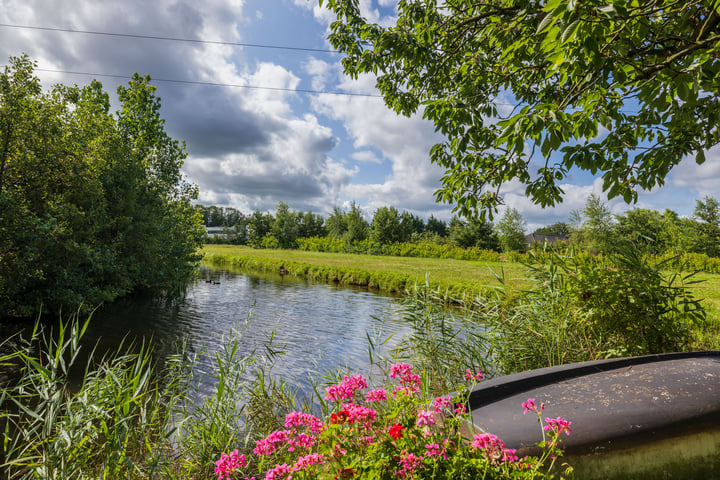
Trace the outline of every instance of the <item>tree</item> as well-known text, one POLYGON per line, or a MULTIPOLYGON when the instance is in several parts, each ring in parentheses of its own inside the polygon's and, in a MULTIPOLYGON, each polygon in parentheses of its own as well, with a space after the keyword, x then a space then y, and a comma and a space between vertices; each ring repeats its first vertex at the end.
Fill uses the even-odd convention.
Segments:
POLYGON ((347 230, 347 223, 345 215, 343 211, 339 207, 335 206, 332 214, 328 218, 326 222, 326 228, 328 236, 335 239, 342 239, 344 235, 347 230))
POLYGON ((362 215, 360 208, 355 202, 352 202, 350 211, 345 216, 345 220, 347 227, 347 229, 342 238, 349 244, 350 244, 356 241, 363 241, 368 237, 369 225, 362 215))
POLYGON ((554 224, 536 229, 534 234, 543 235, 548 235, 569 237, 571 231, 571 227, 568 223, 562 222, 556 222, 554 224))
POLYGON ((166 134, 160 113, 160 99, 155 96, 149 78, 135 74, 127 86, 118 88, 118 97, 121 107, 115 116, 109 113, 110 100, 97 80, 83 88, 58 85, 45 94, 33 72, 34 66, 28 57, 12 58, 0 77, 0 315, 28 315, 40 310, 57 312, 64 308, 91 307, 141 288, 159 290, 177 287, 193 277, 203 234, 200 213, 189 202, 197 196, 197 189, 183 181, 180 168, 186 155, 183 145, 166 134))
POLYGON ((375 212, 370 229, 370 237, 375 243, 386 244, 402 241, 399 212, 393 207, 381 207, 375 212))
POLYGON ((706 196, 703 200, 696 200, 696 205, 693 216, 696 221, 696 236, 693 251, 706 254, 713 257, 720 257, 720 204, 715 198, 706 196))
POLYGON ((495 230, 503 252, 518 251, 524 251, 526 246, 525 235, 526 224, 518 210, 512 208, 508 208, 501 219, 495 226, 495 230))
POLYGON ((497 237, 493 231, 493 224, 478 218, 474 218, 466 222, 461 221, 458 217, 453 216, 450 222, 449 229, 449 239, 451 244, 464 248, 477 247, 482 249, 491 250, 499 250, 499 243, 497 237))
POLYGON ((616 215, 617 224, 614 229, 617 237, 614 241, 622 241, 631 243, 634 245, 643 247, 643 251, 654 254, 662 253, 666 251, 665 245, 661 244, 662 240, 663 218, 659 212, 652 210, 635 208, 627 211, 622 215, 616 215))
POLYGON ((288 249, 296 247, 296 243, 299 231, 298 219, 295 213, 289 210, 289 205, 285 202, 279 201, 276 207, 276 212, 274 221, 271 228, 270 233, 278 240, 279 248, 288 249))
POLYGON ((637 200, 637 188, 648 189, 662 184, 670 169, 688 155, 694 155, 698 165, 706 160, 704 152, 720 142, 720 8, 717 3, 662 0, 643 2, 592 0, 584 1, 498 0, 494 2, 414 0, 399 0, 395 25, 370 24, 361 14, 358 0, 318 0, 329 7, 338 18, 331 26, 330 43, 344 55, 344 71, 354 78, 366 72, 378 75, 376 85, 390 108, 406 116, 421 111, 448 140, 430 150, 431 160, 447 170, 436 199, 458 204, 455 209, 465 216, 493 211, 501 200, 499 191, 504 182, 515 178, 525 185, 527 196, 540 206, 553 206, 564 198, 561 184, 573 167, 602 174, 608 198, 621 197, 628 202, 637 200))
POLYGON ((443 237, 447 235, 447 226, 446 222, 436 218, 431 214, 429 218, 428 218, 425 230, 433 234, 443 237))
POLYGON ((325 235, 324 218, 309 211, 303 215, 299 214, 299 231, 298 235, 300 238, 319 237, 325 235))
POLYGON ((271 214, 264 214, 257 209, 247 220, 247 230, 248 244, 254 248, 261 248, 263 240, 266 235, 270 234, 274 220, 271 214))

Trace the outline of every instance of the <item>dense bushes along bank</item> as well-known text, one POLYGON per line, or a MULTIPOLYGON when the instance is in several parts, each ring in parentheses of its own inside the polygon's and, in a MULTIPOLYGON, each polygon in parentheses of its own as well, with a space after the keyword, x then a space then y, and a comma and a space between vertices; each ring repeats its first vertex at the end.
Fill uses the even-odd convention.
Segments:
POLYGON ((135 74, 127 86, 118 87, 119 112, 110 113, 110 97, 96 80, 84 88, 58 85, 49 90, 43 89, 30 60, 24 56, 11 59, 0 75, 0 316, 30 316, 38 312, 72 311, 81 306, 92 307, 140 289, 167 290, 178 288, 194 277, 203 231, 199 215, 190 202, 197 196, 197 189, 184 181, 180 170, 186 154, 183 144, 167 135, 160 113, 160 101, 149 78, 135 74))

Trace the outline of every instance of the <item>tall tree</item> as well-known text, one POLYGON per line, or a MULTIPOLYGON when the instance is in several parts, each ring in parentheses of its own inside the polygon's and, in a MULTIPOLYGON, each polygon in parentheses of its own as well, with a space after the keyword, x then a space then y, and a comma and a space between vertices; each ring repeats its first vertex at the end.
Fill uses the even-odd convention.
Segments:
POLYGON ((342 238, 347 242, 350 243, 357 241, 363 241, 368 237, 369 225, 363 216, 359 206, 354 202, 352 202, 350 211, 345 216, 345 220, 347 227, 347 229, 342 238))
POLYGON ((384 244, 402 241, 402 233, 400 227, 400 219, 398 211, 393 207, 382 207, 377 209, 374 215, 370 229, 370 238, 376 243, 384 244))
POLYGON ((607 198, 622 197, 626 202, 637 200, 637 188, 648 189, 662 184, 670 169, 688 155, 694 155, 698 165, 706 160, 704 152, 720 142, 720 6, 716 3, 669 0, 635 1, 498 0, 490 2, 471 1, 399 0, 394 24, 371 24, 363 17, 358 0, 318 0, 329 7, 338 18, 331 26, 330 43, 346 56, 342 61, 346 73, 354 77, 367 73, 377 74, 377 86, 389 107, 405 116, 421 111, 448 140, 430 150, 431 160, 447 170, 436 198, 457 204, 456 210, 465 215, 494 210, 499 201, 501 184, 514 178, 525 185, 527 196, 540 206, 554 205, 563 199, 561 184, 573 168, 602 173, 607 198))
POLYGON ((495 226, 495 230, 501 247, 504 252, 517 251, 524 251, 526 246, 525 231, 527 224, 517 209, 512 208, 508 208, 495 226))
POLYGON ((326 228, 328 236, 337 239, 342 239, 348 228, 345 214, 339 207, 335 206, 332 213, 326 221, 326 228))
POLYGON ((635 208, 627 211, 621 215, 616 215, 617 223, 614 230, 618 240, 629 242, 637 246, 642 246, 646 252, 656 254, 666 251, 666 245, 663 244, 663 239, 661 234, 664 224, 662 215, 658 212, 653 210, 635 208))
POLYGON ((554 224, 536 229, 534 234, 545 235, 549 235, 569 237, 571 231, 571 227, 568 223, 562 222, 556 222, 554 224))
POLYGON ((275 218, 271 228, 271 232, 277 240, 280 248, 287 249, 297 247, 297 240, 299 232, 299 224, 297 215, 289 209, 289 205, 285 202, 279 201, 276 208, 275 218))
POLYGON ((462 221, 458 217, 453 216, 450 222, 449 229, 449 241, 454 245, 465 248, 476 247, 489 250, 499 250, 500 246, 496 234, 494 233, 492 223, 483 220, 478 218, 473 218, 466 222, 462 221))
POLYGON ((426 231, 442 237, 447 236, 447 226, 446 222, 436 218, 431 214, 427 221, 426 227, 426 231))
POLYGON ((247 232, 248 244, 254 248, 262 248, 262 242, 266 235, 270 234, 274 220, 271 214, 264 214, 257 209, 247 220, 247 232))
POLYGON ((693 216, 696 221, 696 235, 695 244, 693 250, 700 253, 704 253, 710 256, 715 257, 720 256, 720 204, 715 198, 706 196, 703 200, 696 200, 696 205, 693 216))

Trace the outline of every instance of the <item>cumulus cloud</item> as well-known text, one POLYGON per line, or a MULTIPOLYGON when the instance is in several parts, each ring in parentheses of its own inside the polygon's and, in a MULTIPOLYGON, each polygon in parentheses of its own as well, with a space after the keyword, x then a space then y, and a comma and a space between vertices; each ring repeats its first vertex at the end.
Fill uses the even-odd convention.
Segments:
MULTIPOLYGON (((292 104, 298 96, 288 91, 298 87, 301 78, 285 66, 265 61, 253 62, 238 46, 6 28, 0 30, 0 53, 6 58, 26 51, 41 69, 46 69, 129 76, 134 72, 149 74, 155 79, 168 132, 175 138, 186 140, 189 155, 184 168, 189 180, 199 184, 202 202, 252 209, 271 209, 279 200, 294 201, 293 207, 325 209, 357 172, 357 168, 332 160, 328 155, 338 141, 331 129, 320 123, 315 115, 296 111, 292 104), (234 87, 162 82, 163 79, 230 85, 234 87)), ((207 0, 200 8, 196 3, 179 0, 104 2, 78 0, 72 3, 37 0, 8 0, 0 13, 2 23, 53 27, 80 30, 242 43, 239 26, 251 20, 243 16, 243 0, 207 0)), ((88 84, 91 78, 37 72, 50 82, 88 84)), ((127 80, 100 77, 109 92, 127 80)), ((317 80, 322 77, 322 62, 316 61, 308 64, 317 80)), ((258 12, 252 11, 249 16, 259 19, 258 12)))

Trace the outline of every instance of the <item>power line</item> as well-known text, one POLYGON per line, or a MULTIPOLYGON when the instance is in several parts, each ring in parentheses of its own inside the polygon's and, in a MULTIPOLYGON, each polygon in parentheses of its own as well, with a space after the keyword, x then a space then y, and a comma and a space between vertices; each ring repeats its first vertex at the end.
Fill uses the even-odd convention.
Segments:
MULTIPOLYGON (((325 94, 360 97, 378 98, 382 98, 381 95, 357 93, 333 91, 314 90, 306 89, 297 89, 278 87, 272 87, 248 85, 223 83, 195 81, 174 79, 156 78, 151 77, 153 82, 163 82, 168 83, 198 85, 237 88, 278 91, 313 94, 325 94)), ((69 74, 86 76, 128 79, 134 78, 132 76, 84 72, 50 69, 36 68, 33 70, 43 72, 69 74)))
POLYGON ((34 26, 10 24, 4 24, 0 23, 0 27, 49 31, 105 36, 145 39, 169 41, 206 44, 259 48, 324 53, 340 53, 334 50, 284 46, 277 45, 259 44, 235 42, 217 41, 171 37, 147 35, 106 32, 58 28, 34 26))

